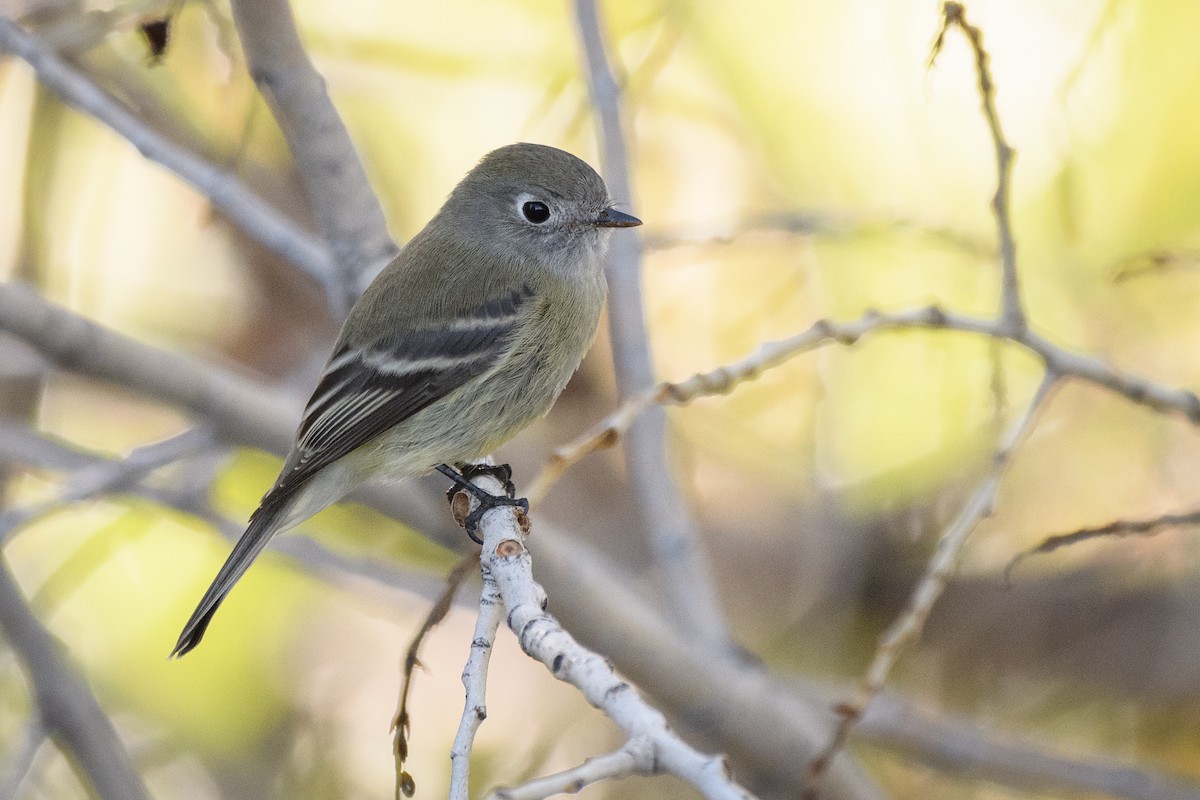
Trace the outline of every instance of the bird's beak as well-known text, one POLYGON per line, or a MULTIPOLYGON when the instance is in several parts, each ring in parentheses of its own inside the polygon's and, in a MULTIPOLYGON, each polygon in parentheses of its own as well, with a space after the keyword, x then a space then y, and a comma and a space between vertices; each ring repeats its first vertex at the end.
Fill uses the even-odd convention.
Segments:
POLYGON ((643 224, 641 220, 631 215, 610 207, 602 210, 595 220, 596 225, 602 227, 607 227, 622 228, 639 226, 643 224))

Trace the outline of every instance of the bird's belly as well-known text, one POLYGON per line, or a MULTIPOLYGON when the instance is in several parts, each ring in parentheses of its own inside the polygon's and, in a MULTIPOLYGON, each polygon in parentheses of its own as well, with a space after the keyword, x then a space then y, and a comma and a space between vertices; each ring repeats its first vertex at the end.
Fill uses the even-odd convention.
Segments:
POLYGON ((526 328, 506 359, 480 378, 470 382, 363 446, 364 464, 372 466, 375 477, 401 479, 427 473, 437 464, 469 461, 488 454, 548 412, 581 361, 593 337, 599 317, 599 304, 573 307, 574 312, 590 316, 583 324, 557 314, 540 318, 526 328))

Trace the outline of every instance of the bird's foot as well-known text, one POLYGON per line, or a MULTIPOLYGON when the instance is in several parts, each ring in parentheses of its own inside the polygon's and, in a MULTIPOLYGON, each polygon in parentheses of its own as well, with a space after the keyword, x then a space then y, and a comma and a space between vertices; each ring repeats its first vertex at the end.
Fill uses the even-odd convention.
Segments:
POLYGON ((483 541, 478 534, 478 525, 485 513, 493 508, 509 506, 519 508, 523 514, 528 514, 529 504, 527 498, 515 498, 506 496, 486 495, 486 499, 481 498, 478 506, 466 518, 463 524, 468 535, 472 540, 481 545, 483 541))
POLYGON ((447 498, 452 504, 455 496, 461 491, 468 493, 478 501, 477 507, 465 517, 462 523, 469 537, 478 544, 484 543, 477 533, 479 523, 486 512, 494 508, 508 506, 517 507, 524 513, 528 514, 529 506, 527 499, 515 497, 515 486, 511 480, 512 471, 509 465, 466 464, 460 466, 461 472, 445 464, 437 465, 437 470, 454 482, 447 492, 447 498), (493 495, 472 483, 470 479, 481 474, 489 475, 503 484, 505 488, 505 495, 493 495))

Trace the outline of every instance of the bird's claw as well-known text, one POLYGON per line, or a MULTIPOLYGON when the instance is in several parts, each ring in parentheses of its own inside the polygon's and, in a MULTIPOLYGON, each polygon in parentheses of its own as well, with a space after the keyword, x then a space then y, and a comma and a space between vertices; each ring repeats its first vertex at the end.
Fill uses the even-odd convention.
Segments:
POLYGON ((466 492, 478 500, 478 505, 463 521, 463 525, 469 537, 475 542, 482 545, 483 541, 478 535, 478 526, 484 514, 493 508, 505 506, 518 507, 523 513, 528 514, 529 504, 527 499, 515 497, 516 489, 511 479, 512 471, 509 465, 470 464, 458 465, 458 471, 444 464, 437 467, 438 471, 450 478, 454 483, 447 491, 446 495, 449 502, 453 503, 455 496, 460 492, 466 492), (494 495, 475 485, 470 479, 479 475, 489 475, 503 484, 505 495, 494 495))

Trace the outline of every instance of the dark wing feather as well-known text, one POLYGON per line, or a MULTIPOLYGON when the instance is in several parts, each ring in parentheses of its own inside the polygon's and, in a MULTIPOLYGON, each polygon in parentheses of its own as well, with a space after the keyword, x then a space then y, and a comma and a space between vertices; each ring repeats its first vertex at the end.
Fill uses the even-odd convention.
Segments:
POLYGON ((510 346, 531 291, 525 287, 506 296, 492 300, 442 327, 395 331, 367 347, 340 349, 333 354, 305 410, 288 468, 265 498, 261 510, 279 508, 316 472, 495 366, 510 346))

